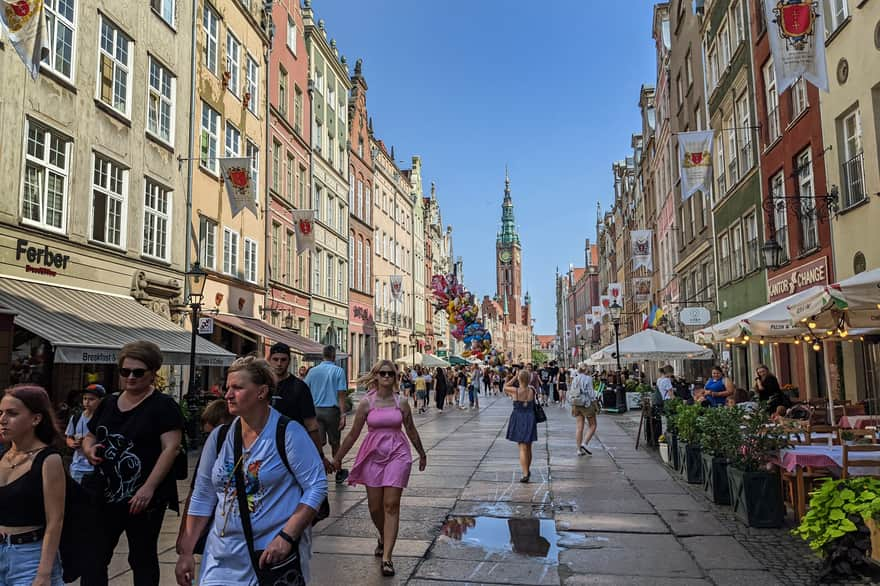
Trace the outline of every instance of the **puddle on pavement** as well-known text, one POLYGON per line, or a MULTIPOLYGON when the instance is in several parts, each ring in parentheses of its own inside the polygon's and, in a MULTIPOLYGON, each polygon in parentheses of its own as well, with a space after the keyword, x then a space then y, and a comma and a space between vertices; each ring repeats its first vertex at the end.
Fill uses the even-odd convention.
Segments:
POLYGON ((560 548, 559 535, 556 531, 554 521, 547 519, 517 518, 501 518, 482 516, 456 516, 448 519, 441 528, 441 535, 451 540, 473 547, 481 548, 489 552, 512 552, 516 554, 558 562, 560 548))

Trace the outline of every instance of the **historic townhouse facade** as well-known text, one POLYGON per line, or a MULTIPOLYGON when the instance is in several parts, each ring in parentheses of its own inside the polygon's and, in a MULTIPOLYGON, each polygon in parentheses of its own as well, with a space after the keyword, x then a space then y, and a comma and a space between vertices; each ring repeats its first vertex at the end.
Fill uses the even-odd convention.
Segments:
MULTIPOLYGON (((25 331, 31 322, 55 336, 63 333, 53 317, 63 315, 76 330, 80 341, 107 344, 98 332, 105 322, 113 325, 119 317, 101 313, 122 302, 133 321, 152 315, 138 303, 159 315, 158 322, 179 321, 186 261, 186 166, 181 170, 176 157, 187 157, 193 4, 166 2, 152 10, 149 3, 115 3, 85 0, 45 6, 50 21, 48 57, 41 65, 38 80, 32 80, 10 43, 0 43, 0 124, 4 139, 0 159, 6 171, 0 181, 0 305, 6 308, 0 321, 0 381, 7 384, 14 364, 31 362, 33 379, 44 384, 58 402, 89 379, 116 387, 112 369, 116 353, 63 351, 57 339, 41 340, 39 332, 25 331), (72 295, 86 304, 82 307, 66 303, 72 295), (34 308, 44 304, 52 310, 34 314, 34 308), (90 307, 97 315, 84 315, 90 307)), ((169 384, 181 383, 181 370, 171 370, 169 384)), ((181 357, 168 355, 168 364, 186 363, 181 357)))
MULTIPOLYGON (((757 155, 759 145, 754 103, 755 88, 749 24, 751 8, 746 0, 716 0, 705 4, 702 25, 702 35, 706 58, 706 74, 709 127, 715 131, 714 159, 713 219, 717 240, 716 253, 719 272, 717 281, 720 319, 730 318, 767 303, 766 277, 760 255, 760 235, 764 231, 761 209, 761 178, 757 155)), ((732 348, 733 380, 750 380, 756 364, 762 359, 756 346, 745 345, 732 348)))
POLYGON ((374 361, 376 340, 375 313, 373 293, 373 272, 374 246, 372 218, 373 214, 373 160, 370 140, 372 131, 366 103, 368 86, 363 74, 362 60, 357 60, 351 82, 352 87, 348 105, 349 131, 349 282, 349 329, 351 356, 349 363, 349 379, 353 381, 371 368, 374 361))
POLYGON ((427 288, 430 283, 430 275, 426 273, 425 250, 425 229, 423 201, 422 164, 420 156, 412 156, 412 165, 409 176, 413 206, 411 219, 412 227, 412 252, 411 259, 412 263, 413 305, 413 327, 417 350, 424 351, 427 344, 426 323, 429 314, 427 307, 427 288))
MULTIPOLYGON (((678 145, 674 134, 706 129, 706 113, 703 59, 699 17, 694 11, 692 2, 685 0, 676 0, 670 3, 671 43, 668 60, 670 71, 670 93, 672 104, 670 110, 670 125, 673 136, 672 151, 673 196, 678 228, 677 232, 678 261, 673 268, 679 280, 679 311, 685 307, 704 307, 710 311, 711 319, 716 316, 715 289, 714 238, 712 228, 709 192, 701 190, 683 200, 678 165, 678 145)), ((694 331, 701 326, 687 326, 679 322, 679 330, 685 338, 691 338, 694 331)))
POLYGON ((269 82, 269 120, 270 144, 267 158, 268 172, 261 188, 266 188, 269 198, 270 214, 266 256, 268 264, 269 293, 263 318, 274 326, 289 329, 304 336, 309 334, 310 287, 309 252, 297 250, 292 210, 311 209, 312 201, 310 190, 311 126, 308 119, 311 103, 308 88, 309 70, 301 8, 296 0, 283 0, 274 3, 272 13, 275 24, 275 34, 270 55, 269 82))
POLYGON ((309 116, 311 127, 311 143, 312 209, 316 210, 316 248, 311 260, 311 296, 310 337, 320 343, 333 345, 344 352, 348 352, 349 289, 348 280, 349 226, 348 101, 351 84, 345 58, 340 56, 335 40, 329 40, 323 20, 316 22, 309 0, 303 4, 303 23, 309 60, 311 109, 309 116))
MULTIPOLYGON (((828 189, 837 186, 841 212, 831 223, 834 255, 833 272, 835 280, 842 280, 880 265, 880 241, 870 237, 880 221, 880 109, 880 25, 880 3, 854 0, 833 0, 826 3, 826 55, 830 93, 821 95, 819 104, 825 147, 824 164, 828 189)), ((860 400, 872 394, 876 402, 880 387, 880 344, 857 340, 842 345, 842 379, 848 392, 847 399, 860 400)))
MULTIPOLYGON (((452 271, 451 254, 451 248, 452 230, 451 226, 444 229, 441 210, 436 190, 436 185, 432 181, 430 196, 424 197, 424 212, 426 236, 426 259, 430 258, 429 275, 447 275, 452 271)), ((448 315, 445 310, 436 311, 433 306, 433 296, 429 295, 428 300, 430 320, 434 338, 432 343, 433 351, 448 352, 449 346, 449 334, 448 315)), ((429 277, 427 286, 431 286, 429 277)))

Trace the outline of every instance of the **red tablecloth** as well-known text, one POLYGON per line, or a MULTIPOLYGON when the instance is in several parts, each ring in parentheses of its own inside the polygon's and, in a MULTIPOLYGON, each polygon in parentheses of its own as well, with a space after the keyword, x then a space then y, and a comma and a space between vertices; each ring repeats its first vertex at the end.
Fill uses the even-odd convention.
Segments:
POLYGON ((844 415, 839 419, 838 423, 840 427, 852 429, 864 429, 870 426, 880 426, 880 416, 852 415, 844 415))
MULTIPOLYGON (((799 467, 806 467, 842 469, 843 465, 843 451, 842 446, 831 446, 811 445, 809 446, 799 446, 781 451, 782 465, 788 472, 793 472, 799 467)), ((860 459, 876 459, 876 454, 860 452, 850 452, 849 456, 853 475, 877 475, 880 471, 875 468, 863 468, 853 467, 852 463, 860 459)))

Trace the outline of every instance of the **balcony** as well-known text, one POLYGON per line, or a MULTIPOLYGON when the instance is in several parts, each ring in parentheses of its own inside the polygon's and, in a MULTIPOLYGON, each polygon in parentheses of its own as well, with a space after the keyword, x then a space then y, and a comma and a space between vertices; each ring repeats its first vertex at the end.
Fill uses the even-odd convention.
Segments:
POLYGON ((859 153, 854 157, 842 164, 843 198, 843 209, 849 208, 863 202, 866 198, 864 172, 863 153, 859 153))

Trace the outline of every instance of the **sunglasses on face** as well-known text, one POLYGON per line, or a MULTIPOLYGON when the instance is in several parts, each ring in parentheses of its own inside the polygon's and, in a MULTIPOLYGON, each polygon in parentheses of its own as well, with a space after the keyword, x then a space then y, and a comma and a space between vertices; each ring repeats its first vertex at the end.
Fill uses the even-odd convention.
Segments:
POLYGON ((392 371, 380 371, 376 374, 381 377, 392 377, 396 374, 392 371))
POLYGON ((122 378, 128 378, 132 376, 135 378, 140 378, 144 376, 148 372, 147 369, 138 368, 134 369, 124 368, 120 368, 119 372, 122 378))

